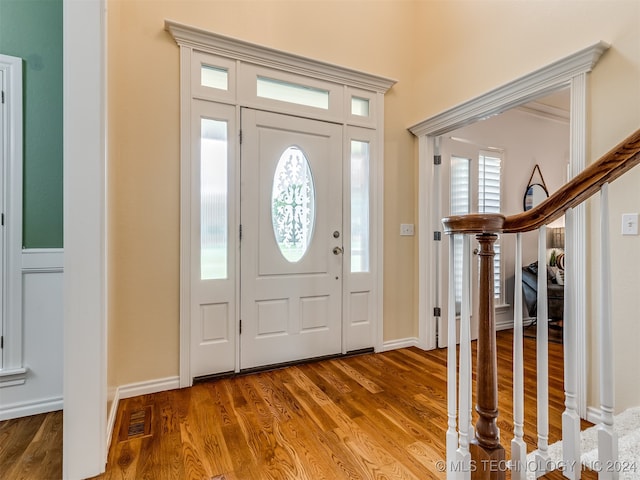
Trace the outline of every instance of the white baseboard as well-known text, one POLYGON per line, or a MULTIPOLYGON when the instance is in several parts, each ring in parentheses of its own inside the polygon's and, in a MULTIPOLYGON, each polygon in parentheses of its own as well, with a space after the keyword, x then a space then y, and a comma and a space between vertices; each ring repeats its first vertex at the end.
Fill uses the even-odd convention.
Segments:
POLYGON ((506 330, 509 329, 513 329, 514 325, 513 320, 508 320, 500 322, 496 322, 496 331, 506 330))
POLYGON ((141 395, 150 394, 179 388, 179 376, 169 377, 159 379, 123 385, 118 387, 116 395, 119 399, 123 399, 141 395))
POLYGON ((415 337, 408 337, 410 338, 401 339, 390 341, 384 342, 380 351, 381 352, 389 351, 403 348, 414 347, 420 347, 420 342, 419 338, 415 337))
POLYGON ((586 420, 594 424, 598 424, 602 422, 602 416, 601 418, 602 413, 600 409, 599 408, 591 407, 587 407, 587 411, 586 420))
POLYGON ((109 451, 110 448, 116 421, 118 408, 120 399, 119 392, 119 388, 116 388, 114 396, 108 413, 107 424, 107 437, 105 457, 107 459, 109 451))
POLYGON ((63 409, 63 397, 51 397, 32 401, 28 401, 7 405, 0 407, 0 421, 34 415, 56 411, 63 409))
POLYGON ((110 447, 116 420, 118 408, 120 400, 137 396, 151 394, 180 388, 179 376, 165 378, 134 383, 122 385, 116 388, 114 396, 108 416, 107 425, 107 440, 106 444, 107 450, 107 455, 110 447))

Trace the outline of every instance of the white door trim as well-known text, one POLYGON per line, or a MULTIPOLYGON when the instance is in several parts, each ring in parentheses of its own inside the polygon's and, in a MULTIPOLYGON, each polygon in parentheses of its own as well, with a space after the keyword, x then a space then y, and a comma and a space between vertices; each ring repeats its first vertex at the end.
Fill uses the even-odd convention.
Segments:
MULTIPOLYGON (((384 94, 394 84, 395 80, 350 69, 232 38, 167 20, 165 26, 180 48, 181 106, 181 225, 180 348, 180 386, 185 387, 192 384, 191 359, 190 269, 191 253, 191 234, 188 223, 191 209, 189 173, 191 169, 192 146, 191 119, 192 102, 196 99, 235 106, 237 122, 242 106, 338 123, 346 130, 352 126, 370 129, 375 135, 375 158, 371 158, 372 171, 371 186, 371 235, 376 238, 371 253, 371 258, 376 270, 371 272, 373 280, 371 323, 375 338, 374 349, 381 350, 383 346, 383 277, 383 176, 384 94), (283 81, 317 86, 324 83, 323 89, 329 92, 329 108, 323 109, 284 102, 257 96, 254 83, 258 74, 283 81), (202 67, 212 67, 228 72, 228 88, 211 88, 201 85, 200 72, 202 67), (370 109, 368 115, 353 114, 351 106, 353 98, 368 100, 370 109)), ((239 180, 236 178, 236 221, 235 227, 239 227, 239 180)), ((233 332, 236 343, 236 370, 239 363, 238 336, 233 332)), ((236 274, 240 266, 236 261, 236 274)), ((236 275, 237 292, 239 287, 236 275)))
MULTIPOLYGON (((586 74, 592 70, 609 45, 600 41, 582 50, 482 95, 427 119, 408 129, 419 138, 419 290, 419 340, 422 348, 431 349, 436 348, 436 319, 433 315, 433 308, 439 305, 434 279, 431 274, 435 266, 436 258, 432 232, 441 230, 441 219, 435 217, 430 196, 432 191, 434 171, 433 159, 435 138, 466 125, 525 103, 537 97, 570 86, 572 103, 570 120, 571 144, 570 164, 572 176, 586 168, 586 74)), ((576 285, 578 332, 578 411, 584 419, 586 412, 586 282, 576 285)), ((572 250, 577 252, 577 278, 586 278, 586 222, 582 206, 582 211, 576 208, 577 230, 572 250)))
POLYGON ((2 231, 4 247, 1 272, 2 278, 2 316, 0 323, 4 322, 5 347, 2 352, 4 362, 0 361, 0 369, 14 369, 23 367, 22 277, 21 279, 23 211, 22 199, 23 167, 23 86, 22 75, 23 63, 21 58, 0 55, 0 69, 3 79, 0 86, 4 96, 4 102, 0 111, 2 116, 0 136, 4 138, 3 149, 0 153, 1 166, 3 170, 1 191, 5 226, 2 231))
POLYGON ((91 478, 104 471, 107 453, 107 432, 106 321, 107 315, 106 287, 107 283, 106 254, 106 213, 105 130, 106 126, 105 9, 104 0, 87 0, 80 2, 63 1, 64 191, 64 372, 63 479, 91 478))

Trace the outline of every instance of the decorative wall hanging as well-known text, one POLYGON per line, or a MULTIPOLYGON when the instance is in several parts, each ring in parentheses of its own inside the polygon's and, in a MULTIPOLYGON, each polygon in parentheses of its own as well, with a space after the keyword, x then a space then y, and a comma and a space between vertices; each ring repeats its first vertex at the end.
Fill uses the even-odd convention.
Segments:
POLYGON ((544 201, 549 195, 547 187, 538 164, 536 164, 529 179, 523 200, 523 210, 527 211, 544 201), (532 183, 536 170, 538 171, 541 183, 532 183))

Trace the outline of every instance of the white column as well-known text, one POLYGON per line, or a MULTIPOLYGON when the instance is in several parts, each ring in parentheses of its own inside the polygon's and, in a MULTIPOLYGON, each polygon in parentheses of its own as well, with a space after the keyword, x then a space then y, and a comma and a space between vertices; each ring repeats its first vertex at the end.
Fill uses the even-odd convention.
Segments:
POLYGON ((462 472, 461 479, 471 479, 471 456, 469 450, 469 442, 474 433, 471 424, 472 367, 471 358, 470 313, 470 236, 465 234, 463 238, 462 298, 461 307, 460 336, 460 376, 459 380, 460 390, 459 418, 460 446, 457 453, 457 465, 462 472))
POLYGON ((535 457, 536 461, 536 477, 546 474, 550 465, 548 450, 549 422, 548 401, 548 318, 546 248, 546 226, 542 226, 539 230, 538 251, 537 316, 537 331, 536 335, 537 359, 537 408, 538 414, 537 419, 538 449, 535 457))
MULTIPOLYGON (((584 202, 574 208, 574 234, 573 244, 565 243, 571 250, 575 274, 573 284, 569 286, 574 292, 574 303, 576 324, 578 375, 577 392, 578 412, 583 418, 587 414, 587 351, 588 347, 586 331, 587 304, 586 283, 587 254, 586 239, 587 226, 586 211, 586 206, 584 202)), ((572 179, 586 168, 587 158, 587 109, 586 105, 588 73, 584 72, 572 77, 570 92, 571 97, 570 128, 570 164, 571 170, 568 180, 572 179)))
POLYGON ((521 234, 517 233, 516 239, 515 277, 514 290, 514 319, 513 342, 513 400, 514 434, 511 444, 511 454, 512 460, 511 467, 513 480, 525 480, 527 475, 526 468, 527 447, 524 441, 524 379, 523 356, 523 326, 522 303, 522 241, 521 234))
POLYGON ((457 381, 456 322, 455 299, 454 256, 454 235, 449 235, 449 261, 447 319, 448 319, 447 385, 448 417, 448 427, 446 437, 447 480, 452 480, 458 478, 458 471, 456 463, 456 454, 458 447, 457 416, 457 381))
POLYGON ((101 0, 62 1, 63 17, 64 177, 64 361, 63 386, 64 408, 63 431, 63 478, 72 480, 93 477, 105 471, 107 452, 106 307, 107 268, 106 263, 106 237, 105 112, 105 2, 101 0))
POLYGON ((577 384, 578 380, 577 355, 577 334, 575 308, 575 260, 570 249, 574 243, 575 233, 574 209, 569 209, 565 215, 565 244, 567 248, 565 252, 565 279, 563 328, 564 362, 565 410, 562 415, 562 431, 564 476, 573 480, 581 478, 580 445, 580 417, 577 410, 577 384))
POLYGON ((599 472, 598 476, 600 480, 618 479, 618 471, 614 468, 607 469, 606 466, 614 466, 618 459, 618 446, 617 435, 613 429, 614 390, 613 377, 614 373, 613 362, 613 337, 611 317, 611 278, 608 195, 608 184, 604 184, 601 190, 601 250, 600 257, 601 267, 600 334, 600 384, 601 422, 598 427, 598 458, 602 468, 599 472))

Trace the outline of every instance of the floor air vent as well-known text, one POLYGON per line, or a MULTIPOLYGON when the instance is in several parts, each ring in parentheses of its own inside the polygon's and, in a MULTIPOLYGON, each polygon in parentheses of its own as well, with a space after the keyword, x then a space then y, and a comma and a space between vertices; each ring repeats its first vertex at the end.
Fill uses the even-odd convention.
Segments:
POLYGON ((136 438, 146 437, 151 435, 151 428, 152 406, 144 406, 144 407, 124 412, 124 420, 120 428, 119 441, 125 441, 136 438))

